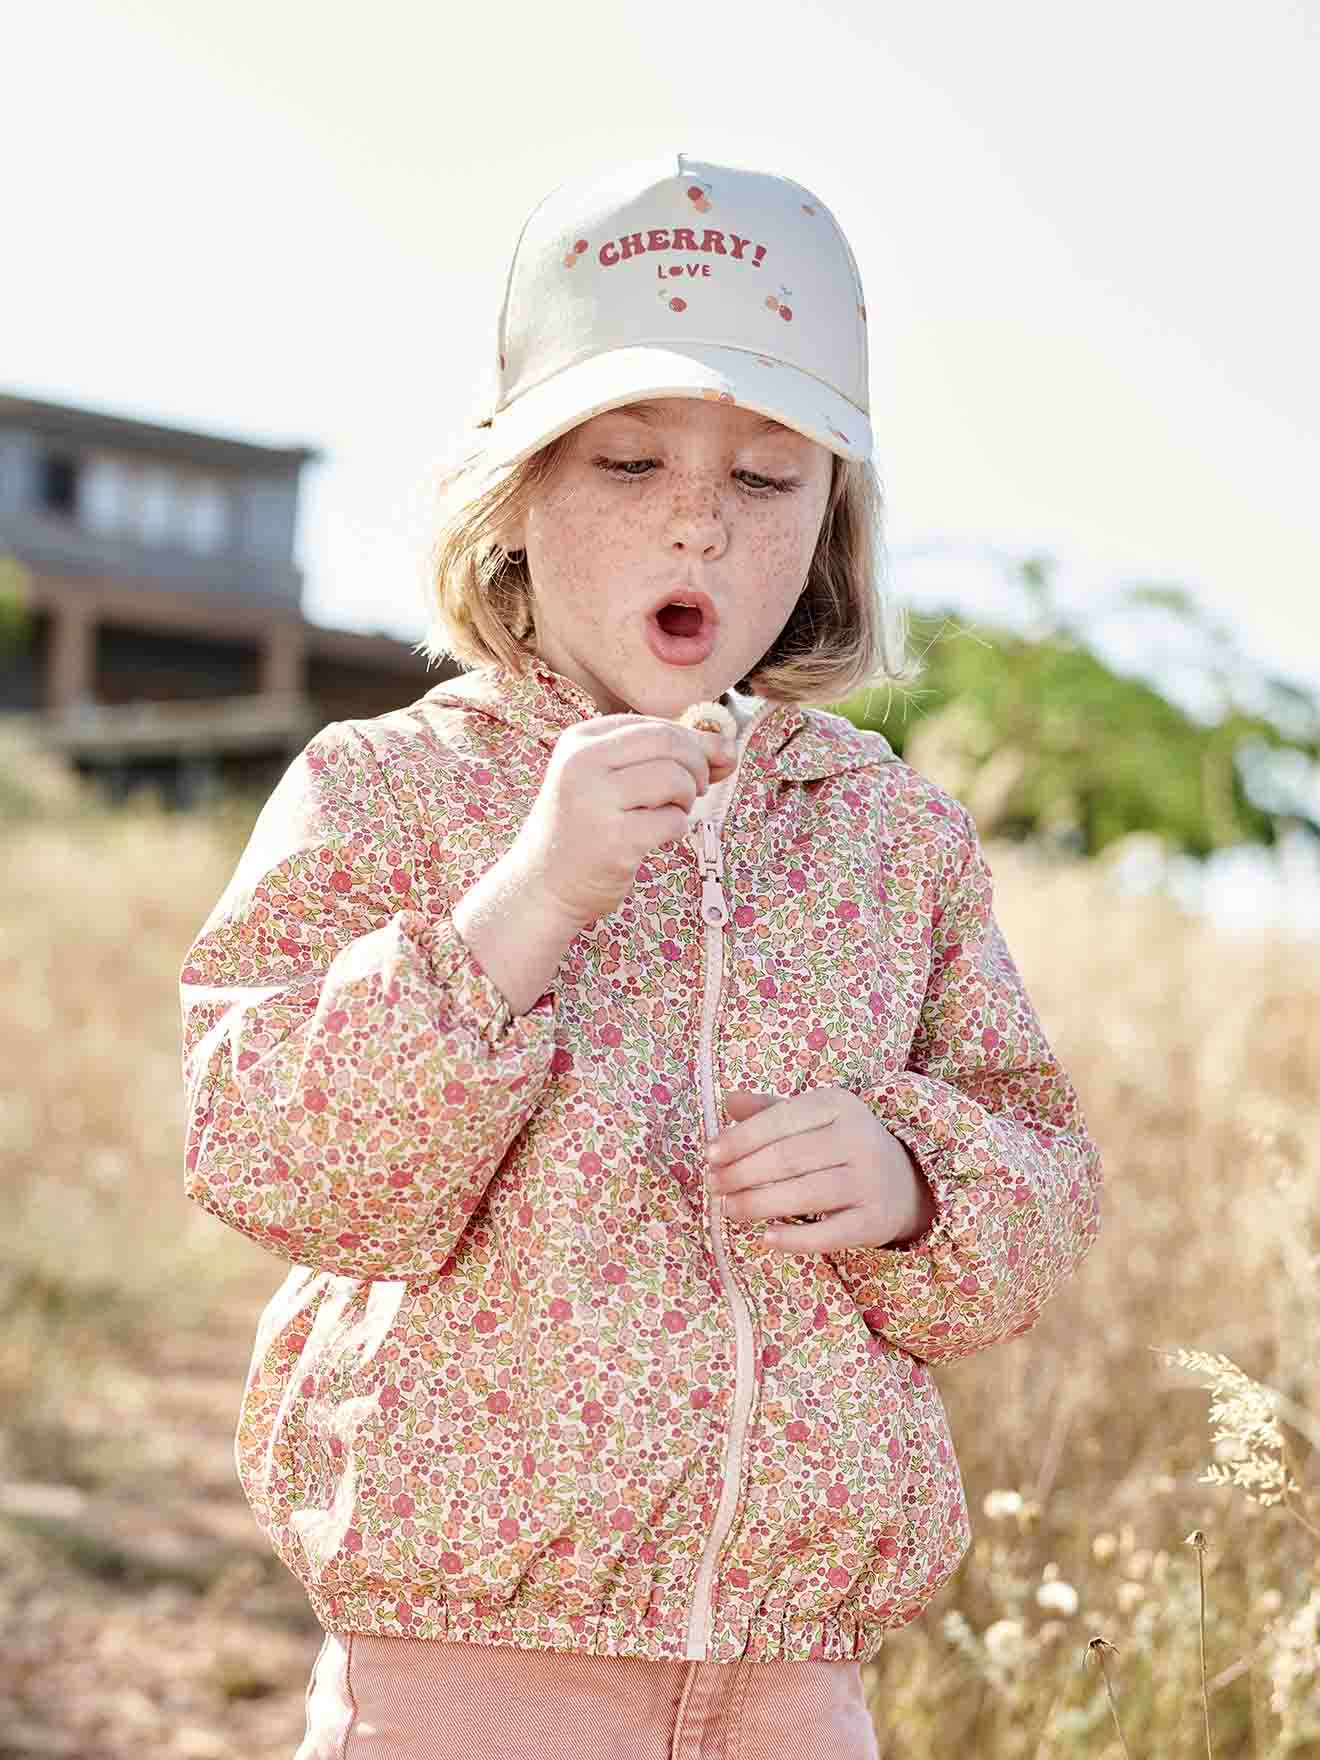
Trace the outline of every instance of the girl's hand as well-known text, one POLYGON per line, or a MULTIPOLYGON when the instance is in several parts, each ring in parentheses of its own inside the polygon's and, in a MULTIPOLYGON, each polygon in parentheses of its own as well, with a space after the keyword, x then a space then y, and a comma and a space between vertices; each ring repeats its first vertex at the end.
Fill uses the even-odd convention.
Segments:
POLYGON ((713 733, 696 731, 663 718, 621 712, 574 724, 558 736, 536 800, 509 853, 512 866, 529 881, 537 897, 574 932, 616 909, 632 888, 638 866, 653 849, 684 834, 690 809, 711 784, 723 780, 736 766, 736 748, 713 733))
POLYGON ((821 1087, 787 1098, 749 1090, 725 1090, 726 1108, 735 1120, 712 1144, 710 1186, 723 1196, 726 1212, 739 1222, 819 1212, 818 1222, 769 1228, 761 1238, 788 1251, 826 1253, 852 1247, 904 1244, 922 1234, 936 1215, 933 1194, 905 1146, 885 1128, 861 1099, 840 1087, 821 1087))

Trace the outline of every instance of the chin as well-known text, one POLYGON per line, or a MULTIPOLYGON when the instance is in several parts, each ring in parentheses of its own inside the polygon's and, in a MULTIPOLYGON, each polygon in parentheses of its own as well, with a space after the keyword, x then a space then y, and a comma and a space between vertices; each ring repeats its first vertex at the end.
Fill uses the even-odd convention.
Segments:
POLYGON ((640 689, 631 705, 634 712, 676 721, 693 703, 718 699, 731 687, 716 680, 704 681, 694 676, 689 680, 680 681, 677 685, 668 680, 649 689, 640 689))

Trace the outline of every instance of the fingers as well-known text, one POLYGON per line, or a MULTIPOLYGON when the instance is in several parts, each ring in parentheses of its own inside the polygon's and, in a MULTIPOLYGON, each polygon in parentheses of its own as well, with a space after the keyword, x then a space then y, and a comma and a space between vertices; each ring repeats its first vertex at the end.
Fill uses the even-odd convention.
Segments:
POLYGON ((663 718, 634 715, 598 717, 584 725, 585 737, 606 739, 609 743, 608 765, 613 772, 666 756, 689 769, 700 788, 722 779, 733 771, 736 761, 736 748, 721 735, 691 730, 663 718))
POLYGON ((689 768, 667 757, 630 764, 607 773, 607 783, 617 807, 626 810, 679 805, 687 814, 699 795, 704 793, 707 785, 704 779, 695 777, 689 768))
MULTIPOLYGON (((713 753, 708 753, 710 779, 712 783, 722 782, 736 770, 736 746, 718 745, 713 753)), ((720 736, 707 735, 706 737, 716 742, 720 736)))
POLYGON ((700 731, 697 735, 705 752, 714 780, 719 780, 736 769, 737 753, 737 741, 720 734, 700 731))
MULTIPOLYGON (((786 1146, 795 1140, 838 1125, 842 1103, 837 1089, 822 1088, 804 1092, 762 1109, 725 1128, 706 1148, 712 1165, 725 1165, 750 1157, 754 1152, 780 1147, 786 1157, 790 1152, 786 1146)), ((786 1161, 779 1163, 779 1171, 800 1171, 819 1162, 818 1152, 813 1164, 810 1153, 799 1148, 795 1153, 809 1157, 793 1165, 786 1161)))
POLYGON ((841 1144, 825 1135, 828 1126, 782 1139, 728 1163, 715 1163, 710 1167, 709 1182, 712 1189, 724 1193, 744 1193, 756 1188, 773 1187, 811 1176, 833 1167, 853 1165, 841 1144))
POLYGON ((856 1198, 850 1182, 850 1165, 842 1164, 835 1168, 815 1170, 808 1174, 756 1184, 730 1192, 719 1192, 724 1211, 731 1219, 746 1222, 783 1218, 804 1214, 827 1214, 853 1204, 856 1198))

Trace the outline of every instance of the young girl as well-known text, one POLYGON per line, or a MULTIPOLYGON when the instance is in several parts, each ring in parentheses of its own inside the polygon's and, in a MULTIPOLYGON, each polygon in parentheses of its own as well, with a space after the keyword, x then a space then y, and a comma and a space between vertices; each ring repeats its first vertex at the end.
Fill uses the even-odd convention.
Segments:
POLYGON ((537 206, 517 239, 499 322, 495 405, 479 450, 452 473, 435 565, 435 648, 470 665, 398 712, 327 725, 283 774, 181 972, 188 1196, 292 1265, 260 1321, 235 1444, 239 1478, 259 1524, 306 1592, 326 1634, 308 1690, 303 1760, 472 1756, 862 1760, 877 1753, 859 1668, 947 1582, 970 1541, 964 1490, 931 1368, 1026 1331, 1097 1235, 1101 1167, 1070 1079, 1053 1054, 994 917, 991 874, 966 809, 824 703, 902 671, 881 593, 865 306, 853 252, 824 203, 790 179, 679 156, 559 188, 537 206), (732 718, 736 746, 682 718, 698 702, 732 718))

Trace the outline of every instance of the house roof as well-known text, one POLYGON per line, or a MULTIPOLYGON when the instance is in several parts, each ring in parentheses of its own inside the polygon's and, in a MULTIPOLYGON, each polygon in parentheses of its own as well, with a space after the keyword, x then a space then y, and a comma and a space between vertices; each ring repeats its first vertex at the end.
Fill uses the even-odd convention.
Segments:
POLYGON ((0 392, 0 427, 19 427, 54 438, 84 444, 101 444, 128 451, 146 452, 158 457, 164 454, 202 464, 255 466, 295 473, 302 464, 322 458, 322 450, 303 446, 271 446, 103 412, 80 405, 66 405, 0 392))

